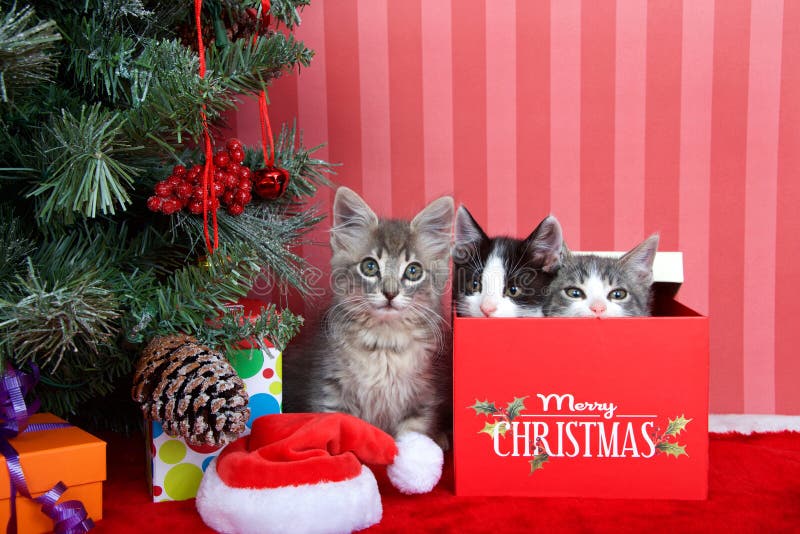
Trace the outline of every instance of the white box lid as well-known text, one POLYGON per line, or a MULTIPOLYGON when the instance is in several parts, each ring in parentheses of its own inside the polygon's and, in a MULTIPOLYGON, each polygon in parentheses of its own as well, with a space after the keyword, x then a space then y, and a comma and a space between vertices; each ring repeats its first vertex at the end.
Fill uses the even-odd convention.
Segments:
MULTIPOLYGON (((671 251, 658 251, 654 260, 653 271, 653 279, 654 283, 682 284, 684 280, 683 265, 683 253, 671 251)), ((602 251, 570 251, 575 254, 595 254, 600 256, 615 257, 621 257, 625 252, 602 251)))

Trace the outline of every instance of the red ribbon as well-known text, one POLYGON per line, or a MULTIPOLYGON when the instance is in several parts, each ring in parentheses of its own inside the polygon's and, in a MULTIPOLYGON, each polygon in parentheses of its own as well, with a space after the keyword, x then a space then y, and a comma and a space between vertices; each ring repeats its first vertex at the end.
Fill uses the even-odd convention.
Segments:
MULTIPOLYGON (((274 166, 275 153, 273 136, 268 111, 266 90, 262 90, 259 96, 259 117, 261 126, 262 148, 265 166, 270 167, 274 166)), ((262 9, 261 18, 266 24, 269 20, 270 4, 270 0, 261 0, 261 7, 262 9)), ((254 36, 254 44, 256 37, 254 36)))
MULTIPOLYGON (((207 249, 212 253, 218 246, 218 228, 216 208, 217 201, 214 186, 213 152, 204 103, 201 113, 204 137, 205 165, 203 175, 203 210, 204 236, 207 249), (208 214, 211 210, 214 237, 213 246, 210 237, 208 221, 208 214), (210 204, 208 200, 209 189, 211 199, 210 204)), ((205 76, 206 72, 205 49, 202 36, 201 21, 202 0, 195 0, 195 18, 197 30, 199 62, 200 64, 199 75, 202 80, 205 76)))
POLYGON ((274 165, 275 153, 273 136, 269 119, 267 103, 266 91, 264 89, 259 96, 259 116, 261 125, 262 143, 262 147, 265 166, 271 167, 274 165))
MULTIPOLYGON (((203 213, 204 235, 206 246, 211 253, 218 248, 219 238, 216 208, 217 202, 214 184, 213 150, 210 137, 206 113, 206 106, 203 105, 201 113, 203 127, 204 141, 205 165, 203 175, 203 213), (208 215, 211 210, 214 238, 212 244, 209 230, 208 215), (207 200, 210 194, 211 201, 207 200)), ((274 165, 275 155, 274 140, 268 113, 266 90, 262 90, 259 96, 259 116, 261 125, 262 147, 265 165, 270 167, 274 165)), ((200 65, 199 74, 201 79, 205 77, 206 70, 205 51, 202 35, 201 22, 202 0, 195 0, 194 4, 197 33, 199 61, 200 65)), ((261 0, 262 11, 261 16, 263 21, 268 21, 271 5, 269 0, 261 0)), ((253 36, 254 44, 257 36, 253 36)))

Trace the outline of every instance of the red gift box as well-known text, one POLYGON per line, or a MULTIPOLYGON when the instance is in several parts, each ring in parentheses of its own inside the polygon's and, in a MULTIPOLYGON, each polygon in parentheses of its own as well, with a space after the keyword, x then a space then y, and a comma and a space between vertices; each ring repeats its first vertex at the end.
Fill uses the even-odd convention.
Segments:
POLYGON ((600 319, 578 318, 454 318, 454 450, 456 495, 471 496, 558 496, 581 497, 700 499, 707 498, 708 456, 708 319, 677 302, 672 296, 682 280, 680 253, 659 253, 654 270, 657 297, 653 317, 600 319))

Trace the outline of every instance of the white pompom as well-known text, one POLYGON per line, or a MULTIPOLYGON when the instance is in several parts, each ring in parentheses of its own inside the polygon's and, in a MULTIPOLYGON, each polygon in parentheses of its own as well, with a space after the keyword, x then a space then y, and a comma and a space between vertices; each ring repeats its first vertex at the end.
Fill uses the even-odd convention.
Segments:
POLYGON ((388 466, 387 473, 392 483, 400 492, 408 494, 417 494, 430 492, 441 478, 443 462, 443 451, 432 439, 425 435, 415 432, 407 432, 400 435, 396 440, 398 452, 392 465, 388 466))

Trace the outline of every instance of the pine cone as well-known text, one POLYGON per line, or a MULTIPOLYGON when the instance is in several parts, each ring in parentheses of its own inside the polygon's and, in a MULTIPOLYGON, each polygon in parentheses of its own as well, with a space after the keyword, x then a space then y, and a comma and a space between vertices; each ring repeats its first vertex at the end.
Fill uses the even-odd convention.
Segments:
POLYGON ((140 404, 145 418, 160 422, 168 435, 179 435, 193 445, 224 445, 235 439, 245 430, 250 414, 248 404, 249 398, 242 380, 222 354, 198 343, 195 338, 184 335, 171 335, 154 338, 143 350, 133 378, 132 398, 140 404))

